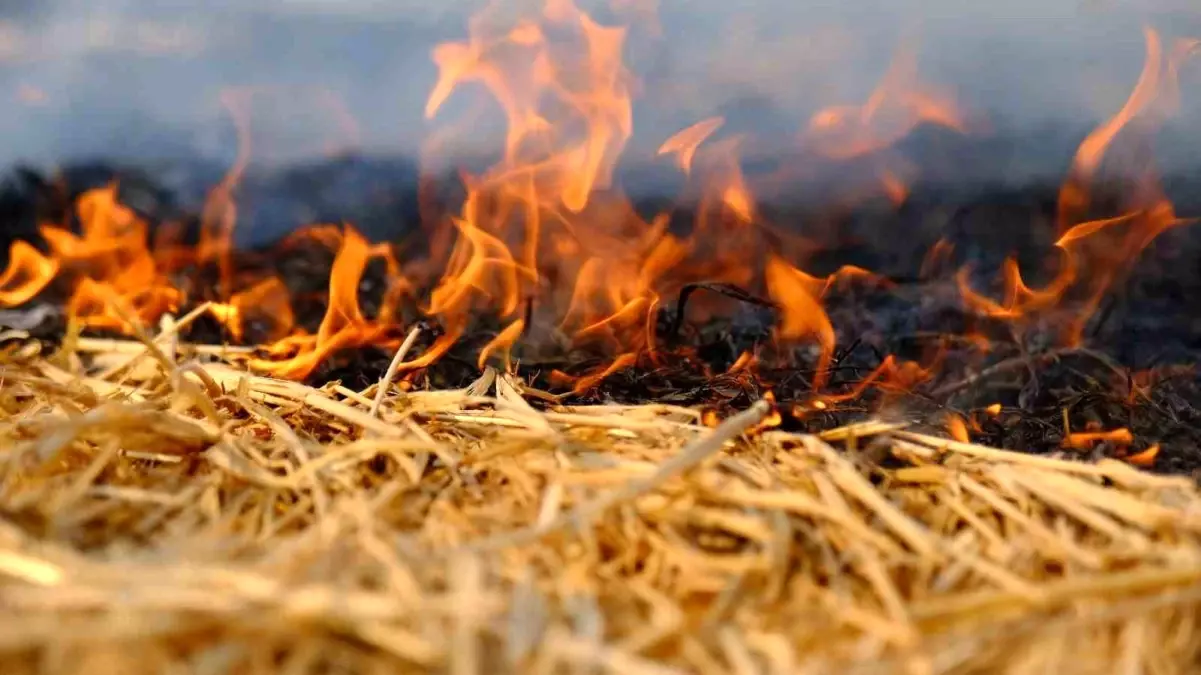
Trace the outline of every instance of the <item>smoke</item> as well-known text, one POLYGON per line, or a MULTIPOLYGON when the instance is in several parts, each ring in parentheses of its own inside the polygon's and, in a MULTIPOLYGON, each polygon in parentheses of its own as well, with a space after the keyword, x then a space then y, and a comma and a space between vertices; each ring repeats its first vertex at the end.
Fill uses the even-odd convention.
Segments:
MULTIPOLYGON (((0 5, 0 134, 0 164, 26 161, 43 164, 93 157, 146 161, 200 156, 218 163, 231 161, 237 143, 221 94, 232 88, 259 91, 253 109, 257 162, 292 162, 354 150, 376 154, 413 153, 430 131, 420 112, 436 73, 428 53, 437 42, 465 36, 466 17, 482 4, 476 0, 264 0, 253 3, 226 0, 167 8, 150 0, 34 0, 0 5)), ((727 114, 730 130, 787 138, 816 110, 830 104, 863 102, 903 40, 918 46, 922 79, 946 86, 999 137, 1033 137, 1053 127, 1074 135, 1119 108, 1140 69, 1143 50, 1141 25, 1148 21, 1166 33, 1201 34, 1201 21, 1188 0, 1017 0, 1006 3, 966 3, 955 0, 870 0, 831 4, 814 0, 761 0, 738 3, 715 0, 661 0, 658 26, 640 21, 631 34, 630 65, 642 80, 631 154, 644 156, 673 131, 709 115, 727 114)), ((1185 74, 1183 127, 1199 118, 1190 87, 1201 84, 1196 72, 1185 74)), ((1174 153, 1187 162, 1189 153, 1174 145, 1174 153)), ((580 4, 605 9, 600 1, 580 4)))

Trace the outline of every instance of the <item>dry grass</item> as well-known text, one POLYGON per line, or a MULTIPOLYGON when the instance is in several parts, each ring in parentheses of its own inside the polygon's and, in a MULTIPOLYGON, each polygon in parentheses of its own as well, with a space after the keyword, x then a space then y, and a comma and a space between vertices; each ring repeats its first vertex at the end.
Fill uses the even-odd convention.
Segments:
POLYGON ((354 393, 334 384, 319 389, 248 375, 173 341, 170 323, 158 341, 72 344, 73 352, 47 355, 15 338, 0 346, 0 673, 310 673, 476 672, 595 673, 1184 673, 1201 657, 1201 492, 1190 480, 1149 475, 1117 462, 1091 465, 1011 453, 917 435, 882 422, 808 437, 758 428, 768 407, 763 403, 711 430, 699 424, 696 411, 665 406, 531 408, 518 381, 490 370, 463 391, 401 392, 393 386, 354 393))

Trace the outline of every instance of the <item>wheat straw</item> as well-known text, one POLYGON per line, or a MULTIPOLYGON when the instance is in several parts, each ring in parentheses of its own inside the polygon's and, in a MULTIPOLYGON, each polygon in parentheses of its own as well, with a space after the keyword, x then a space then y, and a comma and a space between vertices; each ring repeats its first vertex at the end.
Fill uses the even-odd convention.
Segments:
POLYGON ((4 352, 0 373, 0 668, 4 673, 163 672, 247 673, 288 672, 842 673, 1125 672, 1187 673, 1201 655, 1201 492, 1191 480, 1149 474, 1114 461, 1090 463, 1022 454, 918 434, 891 423, 871 422, 808 436, 761 428, 771 407, 763 401, 709 429, 695 410, 670 406, 569 406, 489 367, 465 390, 387 395, 394 374, 362 394, 334 385, 319 388, 244 373, 209 351, 175 343, 179 322, 167 322, 159 335, 131 341, 80 341, 81 358, 47 363, 35 349, 4 352))

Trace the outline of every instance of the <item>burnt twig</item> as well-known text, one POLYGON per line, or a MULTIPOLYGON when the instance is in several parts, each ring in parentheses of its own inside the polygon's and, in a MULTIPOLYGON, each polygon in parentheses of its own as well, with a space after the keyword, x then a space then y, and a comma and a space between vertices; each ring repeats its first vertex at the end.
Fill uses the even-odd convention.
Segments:
POLYGON ((689 299, 696 290, 706 290, 718 293, 743 302, 775 310, 779 309, 779 305, 767 299, 752 294, 734 285, 722 282, 700 282, 685 285, 681 289, 677 300, 675 312, 668 332, 672 337, 677 336, 683 323, 684 312, 689 299))
MULTIPOLYGON (((942 386, 932 392, 931 396, 937 399, 952 395, 975 384, 980 381, 1002 373, 1031 365, 1030 359, 1027 355, 1023 354, 999 362, 959 381, 942 386)), ((1033 358, 1040 362, 1052 361, 1066 355, 1081 352, 1077 349, 1073 348, 1048 351, 1033 358)))

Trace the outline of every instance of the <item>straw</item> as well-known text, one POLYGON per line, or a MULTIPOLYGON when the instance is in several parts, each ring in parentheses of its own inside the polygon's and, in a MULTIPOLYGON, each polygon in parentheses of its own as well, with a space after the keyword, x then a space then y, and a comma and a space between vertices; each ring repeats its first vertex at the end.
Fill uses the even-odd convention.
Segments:
POLYGON ((91 357, 48 364, 36 350, 13 350, 0 365, 0 667, 4 673, 89 672, 811 673, 1126 672, 1187 673, 1201 656, 1201 489, 1187 478, 1157 476, 1113 460, 1092 463, 1030 455, 914 433, 897 424, 873 421, 812 436, 762 428, 772 406, 764 400, 708 429, 697 410, 672 406, 564 406, 510 374, 488 369, 467 389, 388 396, 395 372, 364 393, 249 375, 211 351, 175 343, 179 322, 167 322, 158 335, 75 345, 104 364, 90 368, 91 357))

